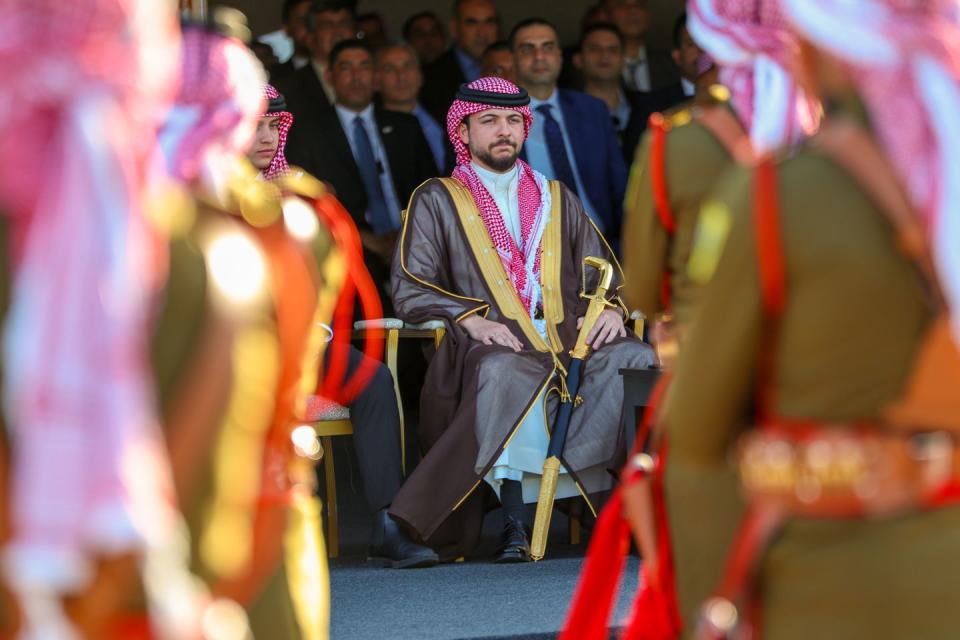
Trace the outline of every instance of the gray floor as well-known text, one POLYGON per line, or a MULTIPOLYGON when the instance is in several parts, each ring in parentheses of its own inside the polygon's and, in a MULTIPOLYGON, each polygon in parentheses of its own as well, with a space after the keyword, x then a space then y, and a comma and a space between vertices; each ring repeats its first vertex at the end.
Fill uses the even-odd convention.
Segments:
MULTIPOLYGON (((332 602, 332 636, 335 640, 406 639, 553 638, 562 625, 583 557, 561 557, 523 565, 495 565, 479 562, 443 566, 425 570, 401 571, 368 568, 357 564, 337 566, 331 572, 332 602)), ((628 568, 615 618, 620 620, 627 615, 637 579, 637 563, 634 558, 628 568)))
MULTIPOLYGON (((398 640, 511 639, 538 640, 554 638, 564 620, 583 559, 585 547, 565 544, 566 521, 561 513, 554 515, 548 558, 538 563, 515 565, 492 565, 487 560, 497 543, 500 518, 498 510, 489 514, 485 522, 483 542, 475 558, 463 563, 418 570, 400 571, 368 567, 364 561, 369 535, 370 514, 364 504, 346 438, 338 438, 336 454, 341 523, 342 556, 331 563, 331 637, 336 640, 394 639, 398 640)), ((613 622, 622 621, 629 611, 638 578, 638 561, 632 557, 626 570, 613 622)))

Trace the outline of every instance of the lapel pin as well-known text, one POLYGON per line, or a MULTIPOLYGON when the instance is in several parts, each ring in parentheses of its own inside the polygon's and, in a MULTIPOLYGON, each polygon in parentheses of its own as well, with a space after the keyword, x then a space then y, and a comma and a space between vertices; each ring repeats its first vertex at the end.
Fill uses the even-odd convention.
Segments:
POLYGON ((384 126, 381 130, 381 131, 384 135, 392 133, 393 129, 394 128, 390 125, 386 125, 388 126, 384 126))

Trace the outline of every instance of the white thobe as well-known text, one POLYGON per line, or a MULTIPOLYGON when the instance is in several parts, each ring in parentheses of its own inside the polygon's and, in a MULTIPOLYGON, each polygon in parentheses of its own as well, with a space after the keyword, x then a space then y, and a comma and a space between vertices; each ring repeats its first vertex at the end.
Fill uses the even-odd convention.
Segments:
MULTIPOLYGON (((502 479, 521 481, 524 503, 536 502, 539 494, 540 478, 549 442, 549 428, 553 425, 547 425, 544 403, 545 389, 535 400, 531 408, 508 444, 483 479, 499 494, 502 479)), ((517 244, 521 230, 519 210, 518 190, 520 173, 518 165, 504 173, 496 173, 473 163, 473 167, 482 183, 494 200, 502 216, 506 228, 517 244)), ((556 494, 557 499, 579 495, 579 489, 562 467, 556 494)), ((532 318, 535 326, 542 336, 546 338, 546 320, 532 318)), ((588 475, 606 473, 603 469, 597 467, 583 471, 588 475)), ((540 283, 536 281, 534 295, 538 300, 541 296, 540 283)))

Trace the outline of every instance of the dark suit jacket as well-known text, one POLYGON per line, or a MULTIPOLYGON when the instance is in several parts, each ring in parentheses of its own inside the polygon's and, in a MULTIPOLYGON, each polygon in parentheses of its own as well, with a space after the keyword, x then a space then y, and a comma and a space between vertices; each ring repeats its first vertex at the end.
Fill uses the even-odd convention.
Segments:
MULTIPOLYGON (((335 109, 327 108, 296 121, 289 134, 286 150, 288 160, 333 187, 337 197, 351 215, 359 229, 371 229, 365 218, 368 197, 357 165, 335 109)), ((434 160, 418 121, 414 116, 375 108, 374 115, 389 165, 399 207, 405 208, 413 191, 426 180, 438 175, 434 160)), ((364 250, 365 263, 378 288, 385 313, 389 316, 392 312, 389 290, 389 266, 377 254, 364 250)))
POLYGON ((424 82, 419 95, 419 103, 440 123, 446 123, 446 115, 460 85, 466 81, 453 48, 450 49, 431 63, 423 68, 424 82))
POLYGON ((558 89, 560 104, 569 141, 574 153, 580 179, 597 215, 604 223, 604 236, 613 244, 619 238, 622 215, 622 208, 627 178, 627 170, 606 102, 577 91, 558 89))
POLYGON ((628 165, 633 161, 636 149, 646 129, 650 116, 654 113, 666 111, 693 98, 685 95, 680 81, 659 90, 649 93, 628 92, 628 97, 632 107, 630 119, 623 133, 621 142, 625 160, 628 165))
MULTIPOLYGON (((313 68, 313 64, 308 64, 298 70, 293 71, 277 79, 274 84, 278 91, 285 96, 289 111, 294 115, 296 121, 307 118, 319 111, 327 109, 331 106, 319 78, 313 68)), ((294 126, 293 131, 298 127, 294 126)))
POLYGON ((649 65, 651 86, 651 93, 656 92, 665 87, 678 83, 680 78, 679 71, 669 51, 665 50, 647 48, 647 64, 649 65))
POLYGON ((292 58, 287 61, 270 66, 267 70, 269 75, 270 82, 276 86, 276 82, 285 77, 293 73, 297 70, 294 66, 292 58))
MULTIPOLYGON (((286 155, 291 164, 298 165, 319 179, 332 184, 340 201, 351 214, 359 228, 370 228, 365 219, 367 196, 361 176, 345 133, 335 110, 329 108, 296 122, 291 129, 286 148, 286 155)), ((374 115, 389 165, 397 199, 401 207, 405 207, 414 189, 427 179, 439 175, 432 154, 416 118, 412 115, 375 108, 374 115)))

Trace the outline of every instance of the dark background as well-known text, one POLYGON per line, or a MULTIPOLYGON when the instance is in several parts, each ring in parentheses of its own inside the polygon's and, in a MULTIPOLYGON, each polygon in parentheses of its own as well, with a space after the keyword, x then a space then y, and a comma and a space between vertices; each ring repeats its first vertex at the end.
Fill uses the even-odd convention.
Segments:
MULTIPOLYGON (((580 20, 586 8, 595 3, 590 0, 496 0, 502 17, 502 35, 506 36, 512 26, 521 19, 533 16, 545 17, 557 25, 562 41, 566 44, 573 44, 577 40, 580 20)), ((389 39, 400 39, 403 21, 409 16, 423 10, 432 10, 446 23, 450 16, 452 0, 360 0, 357 13, 378 12, 386 19, 389 39)), ((279 28, 282 0, 227 0, 224 4, 235 7, 246 13, 255 37, 279 28)), ((648 0, 653 21, 648 45, 656 48, 669 49, 672 24, 683 8, 684 0, 648 0)))

